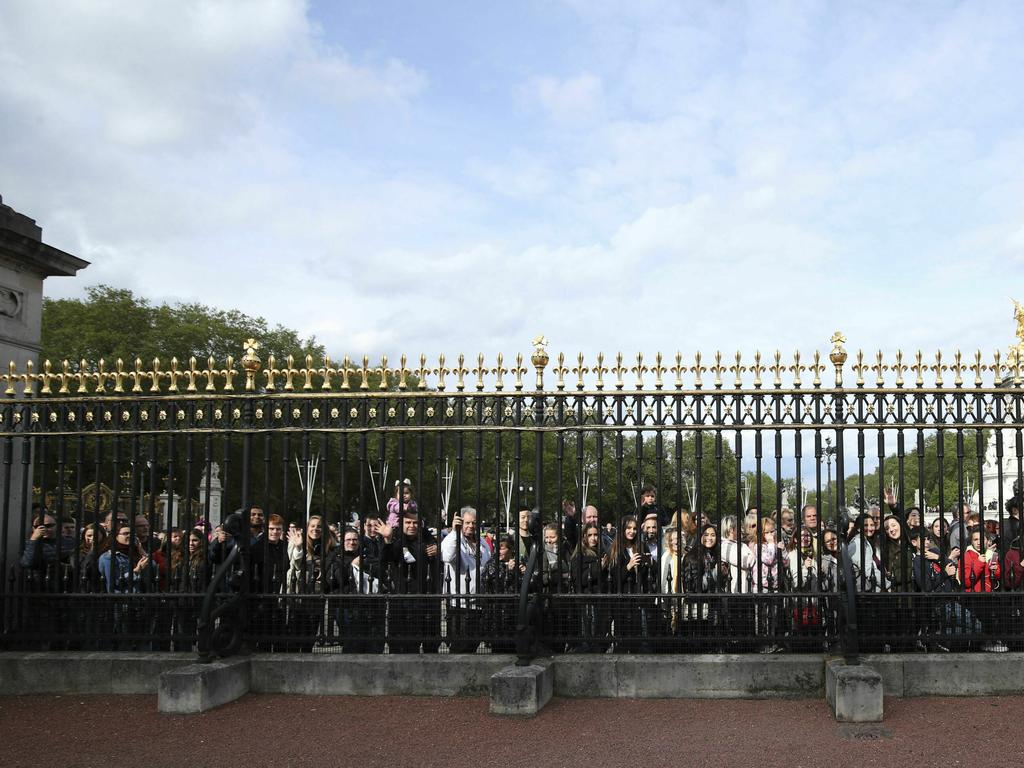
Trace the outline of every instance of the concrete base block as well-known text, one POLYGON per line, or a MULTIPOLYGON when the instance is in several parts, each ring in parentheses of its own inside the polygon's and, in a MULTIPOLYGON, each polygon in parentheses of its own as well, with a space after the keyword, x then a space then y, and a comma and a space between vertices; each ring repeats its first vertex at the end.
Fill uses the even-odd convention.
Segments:
POLYGON ((836 720, 840 722, 881 722, 883 718, 883 698, 882 677, 878 672, 863 664, 847 665, 841 661, 830 661, 826 668, 826 698, 835 715, 836 720))
POLYGON ((147 652, 63 652, 0 652, 0 695, 91 693, 102 694, 152 694, 157 692, 159 674, 195 663, 195 653, 147 652))
POLYGON ((510 666, 492 675, 490 679, 490 710, 491 714, 530 716, 536 715, 546 704, 552 696, 554 684, 554 673, 553 664, 550 659, 536 661, 528 666, 510 666))
POLYGON ((312 695, 343 695, 366 696, 389 695, 434 696, 487 696, 490 676, 515 662, 515 656, 495 654, 259 654, 252 657, 252 692, 312 695))
POLYGON ((214 662, 206 664, 194 664, 161 674, 159 679, 158 698, 158 712, 170 714, 191 714, 200 713, 235 700, 250 691, 251 667, 248 657, 214 662))
POLYGON ((567 655, 555 658, 555 689, 560 697, 660 698, 795 698, 821 696, 824 688, 824 668, 820 657, 794 654, 762 655, 621 655, 615 654, 567 655))

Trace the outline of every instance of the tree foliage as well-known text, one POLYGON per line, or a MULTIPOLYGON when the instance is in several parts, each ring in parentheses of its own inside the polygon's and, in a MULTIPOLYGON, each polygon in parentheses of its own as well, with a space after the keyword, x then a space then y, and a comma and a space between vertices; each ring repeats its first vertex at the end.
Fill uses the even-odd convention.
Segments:
POLYGON ((249 316, 240 311, 217 309, 198 303, 155 304, 129 290, 99 285, 87 289, 86 299, 44 299, 42 322, 42 358, 55 363, 66 359, 75 364, 84 358, 90 366, 101 359, 111 362, 121 357, 126 363, 139 357, 147 364, 158 356, 163 363, 174 357, 183 362, 194 356, 202 364, 211 356, 221 365, 229 355, 237 360, 242 355, 244 342, 250 337, 259 341, 261 358, 273 353, 279 361, 291 354, 301 361, 307 353, 321 360, 325 349, 312 337, 304 339, 294 330, 279 325, 270 326, 264 318, 249 316))

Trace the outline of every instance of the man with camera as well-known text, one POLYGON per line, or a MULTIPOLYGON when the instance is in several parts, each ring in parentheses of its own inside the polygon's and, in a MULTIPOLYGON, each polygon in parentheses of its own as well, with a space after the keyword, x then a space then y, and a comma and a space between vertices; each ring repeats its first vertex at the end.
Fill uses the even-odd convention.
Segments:
MULTIPOLYGON (((453 518, 452 529, 441 542, 441 555, 444 566, 443 590, 446 594, 469 595, 478 593, 478 574, 485 567, 491 556, 489 548, 480 541, 477 529, 477 514, 474 508, 467 506, 459 510, 453 518)), ((463 598, 448 603, 448 642, 451 653, 467 653, 475 651, 481 639, 481 607, 477 601, 463 598)))

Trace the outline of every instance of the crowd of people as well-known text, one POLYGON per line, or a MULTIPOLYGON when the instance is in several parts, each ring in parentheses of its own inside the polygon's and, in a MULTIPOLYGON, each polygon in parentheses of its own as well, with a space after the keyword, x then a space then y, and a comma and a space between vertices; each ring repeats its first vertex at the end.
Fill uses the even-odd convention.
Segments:
MULTIPOLYGON (((403 652, 438 650, 443 634, 448 651, 473 651, 484 641, 494 650, 511 650, 515 634, 516 596, 524 589, 539 604, 556 651, 653 650, 676 647, 674 639, 752 636, 762 653, 782 650, 796 637, 834 638, 843 556, 848 558, 858 593, 892 593, 903 601, 882 609, 879 602, 865 601, 860 620, 867 631, 889 636, 881 648, 950 647, 958 635, 971 636, 974 647, 1006 651, 1007 620, 984 594, 1022 589, 1024 570, 1019 497, 1008 501, 1004 513, 977 514, 964 504, 926 526, 920 508, 902 509, 889 491, 882 503, 835 523, 823 523, 814 504, 764 513, 754 508, 715 521, 686 509, 671 511, 658 504, 656 487, 643 486, 635 511, 602 525, 599 509, 589 504, 579 512, 571 499, 544 525, 540 510, 522 509, 512 530, 482 530, 476 509, 466 506, 429 528, 409 482, 399 483, 385 508, 347 524, 330 523, 319 515, 291 523, 258 507, 239 511, 248 532, 200 522, 194 527, 153 534, 147 516, 107 515, 88 524, 72 519, 59 520, 40 506, 33 512, 32 529, 18 564, 24 590, 39 592, 202 594, 217 569, 247 535, 249 593, 286 598, 262 603, 256 616, 268 626, 266 648, 308 650, 325 634, 347 635, 346 650, 379 651, 403 652), (331 615, 320 602, 288 596, 361 595, 331 615), (913 592, 933 595, 926 612, 912 599, 913 592), (411 600, 422 595, 449 595, 445 601, 411 600), (786 599, 727 598, 784 594, 786 599)), ((195 606, 174 618, 177 632, 187 634, 195 625, 195 606)), ((228 578, 221 589, 238 589, 228 578)))

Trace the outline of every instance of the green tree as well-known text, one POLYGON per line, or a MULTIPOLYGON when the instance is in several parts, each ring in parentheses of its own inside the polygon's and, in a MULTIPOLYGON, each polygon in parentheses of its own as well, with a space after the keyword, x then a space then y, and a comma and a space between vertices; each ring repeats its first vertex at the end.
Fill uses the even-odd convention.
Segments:
POLYGON ((323 358, 325 349, 312 337, 304 339, 294 330, 279 325, 270 326, 264 318, 249 316, 237 310, 223 310, 196 303, 154 304, 129 290, 100 285, 87 288, 85 299, 44 299, 42 320, 42 358, 50 360, 55 366, 67 358, 77 370, 78 362, 84 358, 91 367, 101 358, 110 363, 119 358, 128 363, 138 357, 147 365, 157 356, 165 363, 173 357, 184 363, 194 356, 202 364, 211 354, 220 365, 230 355, 237 359, 241 357, 245 340, 252 337, 261 343, 260 354, 264 359, 271 353, 282 361, 290 354, 301 360, 308 354, 318 360, 323 358))

